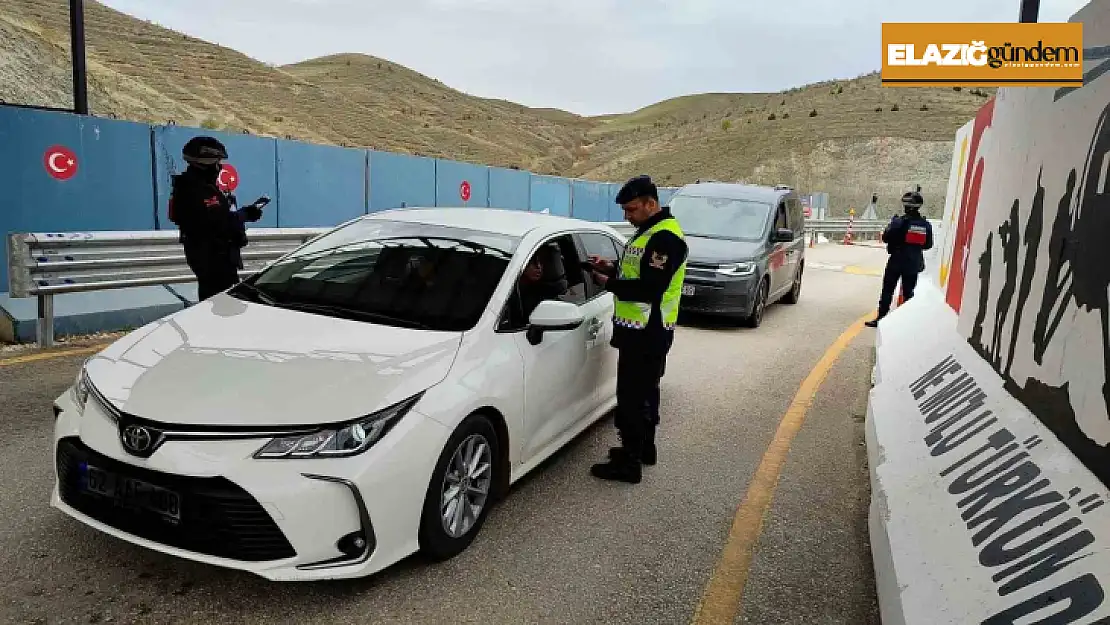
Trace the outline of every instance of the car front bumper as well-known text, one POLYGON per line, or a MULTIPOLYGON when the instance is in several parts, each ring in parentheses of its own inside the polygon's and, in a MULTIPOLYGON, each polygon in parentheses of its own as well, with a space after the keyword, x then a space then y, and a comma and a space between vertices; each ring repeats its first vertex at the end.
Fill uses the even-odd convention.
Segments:
POLYGON ((102 532, 163 553, 208 564, 250 572, 274 581, 303 581, 361 577, 380 571, 419 549, 418 528, 430 477, 449 433, 444 426, 412 409, 386 436, 361 456, 339 459, 262 460, 251 457, 268 439, 166 441, 148 460, 132 456, 123 449, 114 419, 91 397, 82 413, 68 392, 57 399, 54 439, 55 482, 50 505, 102 532), (180 496, 180 520, 167 523, 165 516, 122 509, 87 489, 89 466, 173 491, 180 496), (353 539, 361 534, 363 549, 353 539))
POLYGON ((752 312, 758 281, 757 274, 745 276, 728 276, 714 275, 708 272, 688 272, 684 281, 684 292, 680 300, 680 310, 695 313, 749 316, 752 312), (694 294, 686 294, 691 287, 694 294))

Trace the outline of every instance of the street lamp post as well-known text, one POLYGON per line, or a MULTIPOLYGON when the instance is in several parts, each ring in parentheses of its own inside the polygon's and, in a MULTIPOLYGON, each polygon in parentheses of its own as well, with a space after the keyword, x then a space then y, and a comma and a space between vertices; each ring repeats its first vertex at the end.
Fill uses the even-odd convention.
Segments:
POLYGON ((1019 15, 1019 23, 1037 23, 1040 3, 1040 0, 1021 0, 1021 3, 1019 15))
POLYGON ((88 115, 87 73, 85 45, 84 10, 84 0, 70 0, 71 51, 73 80, 74 112, 78 114, 88 115))

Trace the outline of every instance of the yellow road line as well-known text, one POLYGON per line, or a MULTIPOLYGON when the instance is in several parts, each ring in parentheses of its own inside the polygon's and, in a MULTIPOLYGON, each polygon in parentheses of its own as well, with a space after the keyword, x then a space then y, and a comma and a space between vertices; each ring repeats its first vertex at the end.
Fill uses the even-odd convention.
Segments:
POLYGON ((739 613, 755 545, 761 533, 765 516, 770 504, 791 444, 800 428, 820 386, 835 363, 873 314, 868 314, 858 320, 838 337, 821 358, 802 383, 781 421, 770 445, 767 449, 743 499, 738 508, 721 556, 692 619, 694 625, 717 625, 733 623, 739 613))
POLYGON ((882 270, 856 266, 846 266, 843 271, 850 274, 873 276, 882 276, 883 272, 882 270))
POLYGON ((98 344, 98 345, 48 352, 39 352, 23 356, 14 357, 6 359, 0 359, 0 367, 9 366, 32 362, 85 354, 90 354, 101 350, 105 348, 107 344, 98 344))

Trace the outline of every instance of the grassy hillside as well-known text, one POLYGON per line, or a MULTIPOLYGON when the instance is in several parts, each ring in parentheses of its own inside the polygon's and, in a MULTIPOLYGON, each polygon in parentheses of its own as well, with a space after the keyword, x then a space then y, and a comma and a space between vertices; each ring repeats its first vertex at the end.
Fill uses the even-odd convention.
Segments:
MULTIPOLYGON (((284 67, 269 66, 237 52, 120 13, 91 0, 86 0, 91 112, 151 123, 176 123, 319 142, 412 153, 603 180, 618 180, 644 171, 674 186, 700 177, 791 184, 800 189, 829 191, 833 208, 861 207, 874 190, 885 203, 894 201, 906 187, 921 183, 933 210, 939 210, 947 181, 953 133, 986 101, 987 93, 936 89, 881 89, 877 74, 806 86, 783 93, 693 95, 661 102, 630 114, 582 117, 560 110, 530 108, 509 102, 471 96, 397 64, 365 55, 334 55, 284 67)), ((64 0, 3 0, 0 4, 0 100, 59 107, 70 107, 68 19, 64 0)))
POLYGON ((626 115, 602 117, 589 134, 589 156, 574 165, 572 174, 600 178, 621 178, 641 172, 653 172, 664 182, 677 185, 699 177, 767 184, 791 184, 798 188, 829 191, 831 206, 844 209, 865 206, 872 192, 880 193, 880 203, 894 202, 907 187, 920 183, 928 199, 942 203, 950 168, 953 134, 984 104, 989 94, 981 90, 881 88, 877 72, 851 80, 820 83, 780 93, 694 95, 665 101, 626 115))

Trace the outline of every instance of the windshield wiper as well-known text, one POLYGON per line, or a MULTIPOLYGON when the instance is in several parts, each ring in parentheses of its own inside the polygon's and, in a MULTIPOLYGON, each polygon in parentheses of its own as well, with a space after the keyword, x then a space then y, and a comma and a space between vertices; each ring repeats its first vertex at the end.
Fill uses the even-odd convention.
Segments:
POLYGON ((274 304, 284 308, 299 310, 307 312, 315 312, 343 318, 354 318, 380 322, 384 324, 401 326, 414 329, 431 330, 432 328, 419 322, 367 311, 335 305, 307 303, 301 302, 287 302, 274 304))
POLYGON ((273 306, 281 306, 282 304, 261 288, 249 282, 243 281, 236 286, 237 289, 242 288, 249 289, 255 296, 255 300, 262 303, 273 306))
POLYGON ((721 235, 715 235, 699 233, 693 233, 687 232, 683 234, 688 237, 706 238, 708 239, 721 240, 740 241, 744 240, 734 237, 729 237, 721 235))

